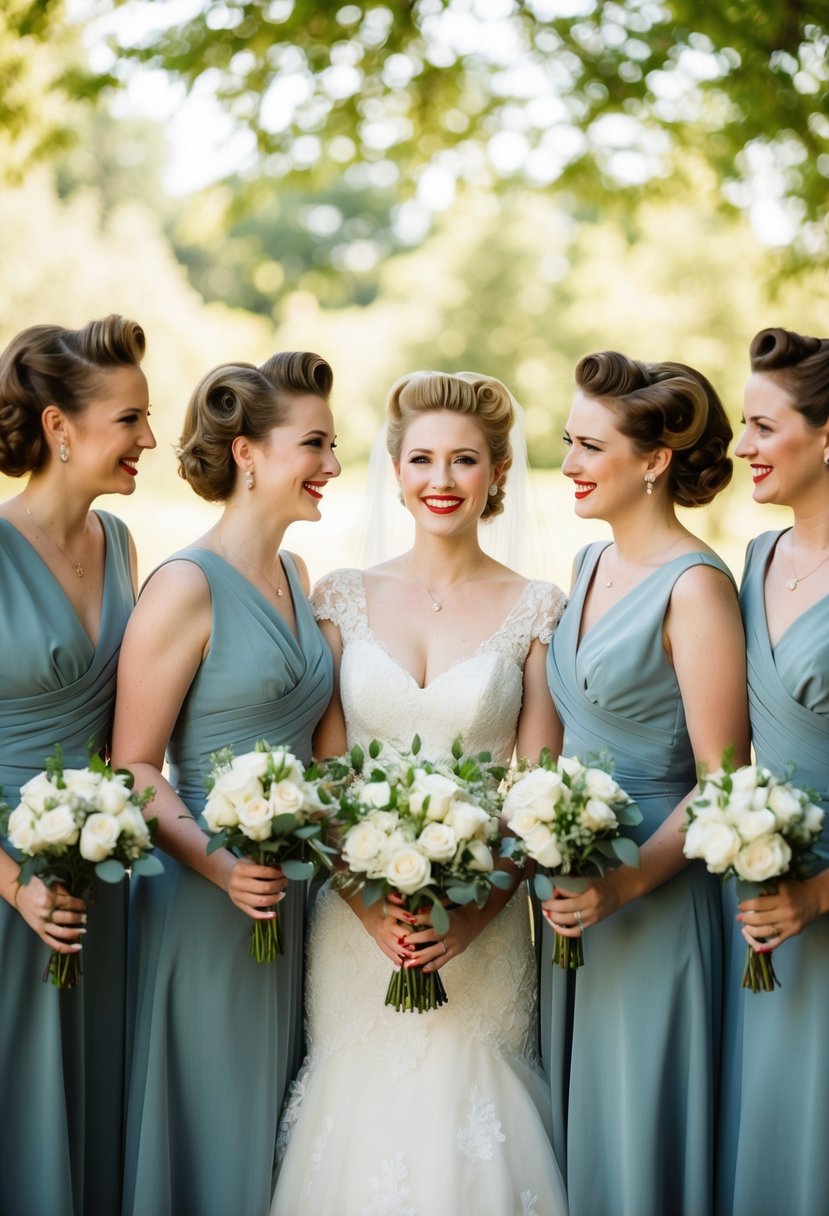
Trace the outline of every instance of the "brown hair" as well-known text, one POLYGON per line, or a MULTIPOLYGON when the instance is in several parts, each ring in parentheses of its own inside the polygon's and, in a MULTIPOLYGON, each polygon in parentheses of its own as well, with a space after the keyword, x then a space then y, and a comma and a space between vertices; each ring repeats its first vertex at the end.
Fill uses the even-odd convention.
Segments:
POLYGON ((12 477, 39 471, 45 463, 49 449, 41 423, 42 412, 48 405, 55 405, 68 415, 78 416, 101 391, 102 373, 120 366, 139 366, 146 347, 144 331, 137 322, 113 314, 103 319, 92 321, 80 330, 72 330, 56 325, 36 325, 23 330, 13 339, 0 357, 0 471, 12 477))
POLYGON ((757 333, 751 342, 750 355, 752 371, 771 375, 791 398, 793 407, 802 414, 809 425, 816 427, 824 426, 829 418, 829 340, 804 335, 780 328, 767 328, 757 333))
POLYGON ((495 378, 472 372, 450 373, 419 371, 405 376, 392 385, 387 402, 387 450, 394 460, 399 460, 406 427, 418 414, 443 410, 455 411, 473 417, 480 427, 488 448, 492 463, 502 466, 496 494, 489 496, 481 515, 483 521, 503 512, 504 489, 507 472, 513 460, 509 434, 515 418, 515 403, 507 388, 495 378))
POLYGON ((643 363, 612 350, 585 355, 576 366, 576 384, 587 396, 598 398, 614 413, 619 431, 630 439, 640 455, 662 448, 671 449, 672 455, 666 476, 669 494, 675 503, 689 508, 709 503, 730 481, 733 467, 727 451, 733 432, 717 393, 705 376, 687 365, 671 362, 643 363))
POLYGON ((327 400, 333 384, 333 373, 327 362, 312 352, 279 352, 259 368, 247 363, 220 365, 207 374, 195 389, 188 405, 178 451, 179 473, 199 495, 209 501, 226 501, 236 485, 237 468, 231 449, 233 439, 242 435, 254 441, 263 441, 272 429, 285 423, 294 398, 311 394, 327 400))

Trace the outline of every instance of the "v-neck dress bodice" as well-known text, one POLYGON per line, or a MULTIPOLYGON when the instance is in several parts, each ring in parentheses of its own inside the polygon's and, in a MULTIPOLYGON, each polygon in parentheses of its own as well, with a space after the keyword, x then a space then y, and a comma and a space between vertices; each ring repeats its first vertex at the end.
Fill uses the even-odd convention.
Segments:
MULTIPOLYGON (((341 897, 325 886, 317 902, 309 943, 306 989, 307 1056, 283 1116, 284 1157, 270 1216, 358 1216, 396 1213, 400 1216, 512 1216, 516 1213, 566 1216, 566 1199, 548 1138, 549 1103, 536 1055, 536 972, 526 894, 522 887, 463 953, 449 961, 443 971, 449 1003, 425 1016, 397 1012, 383 1005, 392 965, 341 897)), ((341 691, 349 745, 377 740, 407 751, 416 732, 429 759, 447 758, 458 735, 468 751, 489 750, 502 761, 512 753, 521 701, 522 667, 534 638, 547 642, 563 607, 563 595, 548 583, 528 583, 497 633, 422 689, 369 631, 362 573, 347 569, 327 576, 314 591, 315 612, 338 627, 342 640, 341 691)))
MULTIPOLYGON (((71 1216, 117 1210, 120 1191, 120 1151, 123 1090, 126 923, 126 885, 98 884, 83 946, 81 985, 70 993, 61 993, 40 980, 49 956, 48 948, 5 901, 0 901, 0 968, 3 990, 0 1006, 0 1078, 9 1102, 0 1137, 0 1211, 29 1216, 71 1216)), ((115 516, 98 511, 105 538, 105 567, 99 639, 93 646, 69 598, 39 554, 10 522, 0 518, 0 784, 8 804, 17 805, 19 786, 43 768, 56 743, 62 744, 66 767, 81 767, 110 741, 116 670, 121 640, 134 601, 127 529, 115 516)), ((16 856, 7 840, 1 845, 16 856)))
MULTIPOLYGON (((781 985, 773 994, 754 996, 738 988, 745 950, 735 917, 737 898, 732 883, 724 891, 729 972, 726 990, 725 1053, 720 1143, 719 1211, 725 1216, 810 1216, 826 1210, 829 1191, 829 1084, 829 1036, 826 1029, 826 1011, 829 1006, 829 915, 820 916, 774 952, 774 967, 781 985)), ((817 850, 821 870, 829 864, 829 597, 824 597, 799 616, 771 648, 765 608, 765 575, 781 532, 760 534, 749 546, 740 595, 747 640, 749 703, 753 744, 757 762, 818 794, 826 817, 817 850)))
MULTIPOLYGON (((124 1216, 225 1216, 232 1212, 263 1216, 268 1209, 279 1112, 284 1092, 300 1061, 302 972, 306 884, 292 883, 278 909, 285 953, 273 964, 258 964, 249 954, 250 919, 234 906, 223 890, 166 855, 164 876, 134 882, 132 910, 130 1006, 132 1053, 126 1135, 124 1216)), ((304 763, 310 760, 312 731, 330 700, 333 678, 332 656, 313 617, 291 556, 283 556, 296 619, 296 637, 273 605, 227 561, 206 549, 191 547, 169 559, 190 561, 202 570, 210 590, 212 619, 209 649, 185 697, 169 743, 170 779, 190 812, 197 817, 203 805, 211 752, 229 744, 238 755, 252 749, 259 739, 289 746, 304 763)))
MULTIPOLYGON (((552 932, 545 924, 542 954, 541 997, 542 1047, 552 1085, 554 1142, 559 1160, 564 1161, 572 1216, 665 1216, 707 1216, 713 1203, 713 1127, 720 1023, 721 919, 718 883, 700 867, 690 865, 647 896, 633 902, 585 932, 585 966, 571 976, 551 966, 552 932), (602 1161, 597 1167, 595 1143, 603 1144, 602 1161)), ((644 820, 632 833, 640 843, 650 837, 696 782, 695 764, 677 677, 664 649, 663 624, 675 583, 689 568, 704 564, 731 576, 720 559, 704 551, 680 555, 651 572, 584 633, 581 627, 585 601, 604 543, 597 543, 578 554, 575 587, 548 654, 548 682, 564 727, 564 754, 587 757, 609 754, 617 781, 638 802, 644 820)))

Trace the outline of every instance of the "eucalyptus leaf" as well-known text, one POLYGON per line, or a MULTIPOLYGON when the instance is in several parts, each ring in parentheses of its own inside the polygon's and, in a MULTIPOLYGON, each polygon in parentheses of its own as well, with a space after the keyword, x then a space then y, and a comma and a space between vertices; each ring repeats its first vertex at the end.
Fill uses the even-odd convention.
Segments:
POLYGON ((613 849, 616 856, 622 863, 634 867, 639 867, 639 849, 636 843, 628 837, 620 836, 612 841, 613 849))
POLYGON ((436 933, 442 937, 449 931, 450 925, 450 919, 447 911, 439 900, 435 900, 431 912, 431 921, 436 933))
POLYGON ((162 862, 156 854, 152 854, 139 858, 131 863, 131 869, 133 873, 146 877, 159 875, 164 872, 164 867, 162 862))
POLYGON ((371 906, 381 898, 383 891, 382 884, 377 880, 367 880, 362 889, 362 895, 364 903, 367 907, 371 906))
POLYGON ((551 879, 547 874, 537 872, 534 877, 533 881, 535 892, 540 900, 547 900, 553 898, 554 888, 551 879))
POLYGON ((616 811, 616 816, 619 823, 626 826, 634 826, 642 823, 643 815, 637 803, 633 802, 625 805, 616 811))
POLYGON ((312 863, 308 861, 302 861, 294 859, 283 860, 281 864, 282 871, 286 878, 296 881, 303 881, 312 878, 314 873, 314 867, 312 863))
POLYGON ((126 875, 126 871, 121 862, 113 858, 109 858, 95 865, 95 874, 100 880, 109 884, 116 884, 122 881, 126 875))
POLYGON ((297 821, 294 815, 288 813, 284 813, 273 817, 271 824, 271 829, 272 835, 279 836, 283 836, 291 833, 297 828, 297 821))
POLYGON ((213 853, 226 846, 229 836, 228 830, 223 830, 211 838, 208 842, 206 847, 206 851, 209 856, 213 853))
POLYGON ((507 871, 495 869, 489 875, 489 880, 492 885, 500 889, 508 889, 513 885, 514 879, 507 871))
POLYGON ((458 883, 447 887, 446 894, 451 901, 459 905, 464 905, 473 901, 476 896, 476 885, 473 883, 458 883))

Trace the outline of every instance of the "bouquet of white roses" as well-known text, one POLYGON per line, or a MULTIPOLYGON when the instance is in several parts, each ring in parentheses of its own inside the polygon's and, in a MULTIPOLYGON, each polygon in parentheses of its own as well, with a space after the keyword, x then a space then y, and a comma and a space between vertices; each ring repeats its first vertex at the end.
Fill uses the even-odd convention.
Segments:
MULTIPOLYGON (((567 889, 582 890, 591 874, 603 874, 606 860, 615 860, 635 867, 640 859, 635 842, 619 833, 621 825, 637 825, 642 819, 641 811, 615 781, 602 760, 590 768, 577 757, 560 757, 556 762, 545 747, 537 766, 523 761, 511 772, 503 809, 506 826, 515 836, 504 840, 503 852, 517 860, 532 859, 542 870, 535 873, 534 886, 540 900, 552 899, 554 888, 549 874, 568 875, 567 889)), ((556 934, 552 961, 565 969, 576 969, 584 963, 582 938, 572 939, 556 934)))
MULTIPOLYGON (((148 853, 156 820, 146 821, 141 811, 156 793, 152 786, 139 793, 133 791, 134 776, 126 770, 113 771, 99 756, 92 756, 88 768, 64 769, 62 747, 56 746, 53 757, 46 760, 46 770, 27 781, 20 789, 20 802, 16 808, 0 807, 0 831, 23 856, 19 881, 23 886, 36 876, 48 886, 61 883, 70 894, 88 901, 95 879, 110 883, 120 882, 128 870, 147 876, 162 872, 160 859, 148 853)), ((60 988, 75 988, 81 976, 80 955, 53 952, 42 978, 60 988)))
MULTIPOLYGON (((730 748, 720 769, 702 776, 699 795, 687 806, 688 822, 682 827, 686 834, 683 851, 688 858, 703 860, 710 872, 737 879, 739 896, 744 899, 775 891, 774 879, 789 874, 798 878, 808 876, 813 858, 811 846, 821 834, 824 812, 813 804, 808 793, 785 782, 762 766, 750 765, 734 769, 730 748)), ((771 992, 778 983, 770 954, 759 953, 749 946, 741 986, 755 992, 771 992)))
MULTIPOLYGON (((207 781, 208 797, 199 823, 210 836, 207 853, 224 847, 261 865, 280 866, 286 878, 305 881, 321 868, 332 869, 331 855, 333 851, 322 838, 334 805, 322 782, 313 778, 314 769, 307 770, 287 748, 259 741, 254 751, 235 756, 229 746, 211 755, 213 767, 207 781)), ((263 920, 253 920, 250 935, 250 954, 258 963, 271 962, 283 953, 279 917, 263 920)))
MULTIPOLYGON (((347 890, 360 889, 367 906, 393 892, 400 895, 408 912, 419 912, 429 903, 432 926, 442 936, 450 926, 447 904, 484 906, 493 886, 507 888, 512 882, 507 872, 496 870, 493 844, 498 838, 500 802, 498 787, 505 770, 491 763, 489 753, 465 757, 458 741, 452 748, 453 763, 441 765, 419 759, 420 739, 415 735, 410 754, 393 753, 381 757, 382 745, 375 740, 369 747, 368 764, 361 748, 354 748, 350 756, 353 777, 340 795, 338 817, 347 826, 342 838, 339 886, 347 890)), ((447 998, 439 972, 424 974, 419 965, 394 971, 384 1002, 399 1010, 425 1012, 444 1004, 447 998)))

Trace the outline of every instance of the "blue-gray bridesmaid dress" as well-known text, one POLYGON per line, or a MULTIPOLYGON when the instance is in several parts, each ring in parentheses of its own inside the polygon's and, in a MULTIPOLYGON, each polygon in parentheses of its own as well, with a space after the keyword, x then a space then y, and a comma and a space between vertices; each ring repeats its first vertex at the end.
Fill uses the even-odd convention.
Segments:
MULTIPOLYGON (((162 853, 164 876, 134 882, 131 908, 130 965, 131 1060, 128 1075, 124 1216, 268 1216, 279 1114, 286 1086, 300 1063, 305 884, 292 883, 278 909, 285 953, 273 963, 259 964, 248 955, 251 919, 233 905, 224 890, 162 853)), ((185 698, 168 747, 171 782, 194 817, 202 811, 211 752, 230 744, 238 755, 253 749, 259 739, 290 746, 303 763, 310 761, 312 733, 332 694, 332 656, 314 619, 291 557, 283 558, 298 626, 296 638, 271 603, 221 556, 193 546, 174 556, 198 564, 208 581, 212 602, 211 646, 185 698)))
MULTIPOLYGON (((541 1033, 543 1054, 551 1081, 556 1156, 565 1174, 571 1216, 705 1216, 713 1209, 713 1129, 720 1033, 722 930, 719 883, 700 866, 693 865, 584 933, 585 965, 573 976, 550 964, 553 934, 545 923, 541 959, 541 1033)), ((632 833, 639 843, 648 839, 697 781, 678 681, 663 649, 662 622, 677 578, 691 567, 702 563, 731 575, 719 559, 703 551, 681 555, 657 568, 608 610, 578 642, 583 607, 604 543, 595 543, 579 553, 574 589, 548 653, 548 682, 565 729, 563 754, 585 758, 608 752, 618 782, 640 806, 644 820, 632 833)))
MULTIPOLYGON (((81 956, 83 975, 78 989, 62 992, 40 980, 51 953, 15 910, 0 899, 0 1090, 3 1099, 0 1138, 0 1213, 7 1216, 93 1216, 120 1210, 127 894, 125 885, 97 885, 81 956)), ((107 542, 100 636, 94 647, 59 583, 31 545, 8 521, 0 519, 0 779, 7 803, 17 805, 19 787, 43 768, 56 743, 62 743, 66 767, 83 767, 89 762, 88 744, 99 751, 110 738, 118 652, 134 599, 130 569, 128 532, 120 519, 98 511, 107 542)), ((1 845, 16 856, 7 840, 1 845)))
MULTIPOLYGON (((829 1006, 829 917, 822 916, 774 951, 774 968, 782 986, 772 993, 752 994, 739 987, 746 946, 735 923, 736 898, 731 892, 725 929, 732 962, 726 995, 725 1048, 717 1210, 738 1216, 821 1216, 829 1211, 829 1042, 826 1029, 829 1006)), ((820 870, 829 865, 829 597, 822 598, 793 622, 772 650, 766 622, 764 587, 766 572, 780 532, 760 535, 749 547, 740 596, 747 640, 749 702, 753 744, 757 762, 784 777, 818 792, 826 818, 817 850, 820 870)))

